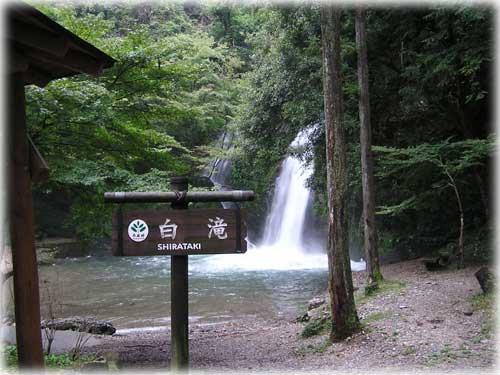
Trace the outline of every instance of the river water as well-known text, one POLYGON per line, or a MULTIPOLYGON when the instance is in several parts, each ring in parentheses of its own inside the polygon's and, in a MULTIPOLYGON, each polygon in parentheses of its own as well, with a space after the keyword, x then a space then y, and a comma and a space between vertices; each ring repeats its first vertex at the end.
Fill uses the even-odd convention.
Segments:
MULTIPOLYGON (((152 327, 168 325, 170 321, 170 257, 111 257, 68 259, 51 266, 41 267, 41 279, 49 280, 51 287, 57 290, 58 300, 64 304, 61 316, 79 315, 84 316, 91 315, 111 321, 116 328, 152 327)), ((218 256, 189 256, 189 313, 191 322, 210 323, 254 317, 292 319, 306 307, 308 299, 326 289, 326 269, 254 269, 248 266, 255 263, 256 257, 250 253, 218 256), (247 257, 252 259, 245 263, 247 257)), ((42 302, 47 301, 42 287, 42 302)))
MULTIPOLYGON (((266 319, 292 319, 305 311, 309 299, 324 292, 327 287, 327 259, 324 249, 325 239, 311 237, 312 231, 306 219, 311 209, 311 193, 305 184, 313 170, 292 154, 283 161, 280 174, 277 179, 270 211, 265 224, 264 237, 255 245, 248 240, 248 251, 244 254, 189 256, 189 311, 190 321, 205 324, 256 317, 266 319)), ((42 311, 46 311, 49 299, 45 292, 52 289, 53 301, 63 306, 59 316, 93 315, 97 318, 111 321, 117 329, 165 326, 170 324, 170 256, 148 257, 117 257, 105 256, 61 260, 54 265, 41 267, 41 279, 47 280, 48 284, 42 283, 42 311)), ((310 127, 299 134, 289 147, 296 149, 304 145, 314 128, 310 127)), ((229 164, 218 160, 216 176, 220 185, 224 183, 219 177, 228 175, 229 164)), ((365 265, 363 261, 350 263, 354 272, 364 269, 365 265)))

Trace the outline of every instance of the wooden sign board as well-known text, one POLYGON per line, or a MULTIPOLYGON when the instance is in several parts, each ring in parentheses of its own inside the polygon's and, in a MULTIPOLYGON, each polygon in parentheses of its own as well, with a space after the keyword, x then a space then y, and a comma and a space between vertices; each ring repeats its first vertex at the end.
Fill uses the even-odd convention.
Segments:
POLYGON ((115 211, 113 219, 112 253, 116 256, 146 256, 169 255, 219 254, 242 253, 247 251, 246 236, 246 223, 243 209, 200 209, 178 210, 153 210, 115 211))

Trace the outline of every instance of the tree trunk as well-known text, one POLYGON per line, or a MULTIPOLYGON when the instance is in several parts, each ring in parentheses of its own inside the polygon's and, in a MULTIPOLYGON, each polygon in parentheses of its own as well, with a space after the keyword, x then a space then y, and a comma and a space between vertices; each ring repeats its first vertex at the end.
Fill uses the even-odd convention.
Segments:
POLYGON ((359 321, 354 302, 348 245, 348 225, 346 213, 347 207, 347 174, 345 140, 343 121, 340 48, 340 22, 341 10, 324 4, 321 8, 321 21, 323 64, 323 80, 325 117, 328 206, 328 243, 327 248, 329 271, 329 291, 331 299, 332 322, 331 341, 338 341, 347 338, 359 328, 359 321))
POLYGON ((375 215, 373 163, 371 148, 371 128, 368 73, 365 12, 361 5, 356 8, 355 24, 356 28, 356 41, 358 66, 359 104, 360 130, 361 163, 363 196, 364 246, 367 268, 368 284, 381 280, 382 276, 380 271, 377 241, 377 235, 375 225, 375 215))
POLYGON ((455 179, 453 177, 445 167, 443 167, 446 174, 450 181, 449 185, 453 188, 457 200, 457 204, 459 209, 460 221, 460 230, 458 248, 458 268, 464 268, 464 212, 462 203, 461 199, 455 179))

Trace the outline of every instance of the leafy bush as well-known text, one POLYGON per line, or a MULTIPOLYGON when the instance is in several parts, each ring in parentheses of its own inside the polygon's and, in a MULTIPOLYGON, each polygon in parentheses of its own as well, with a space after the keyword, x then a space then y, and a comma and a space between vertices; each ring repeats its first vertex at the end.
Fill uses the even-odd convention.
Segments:
MULTIPOLYGON (((77 359, 73 359, 69 353, 65 353, 61 354, 54 354, 44 355, 44 359, 46 367, 53 369, 71 369, 76 368, 82 364, 88 362, 95 360, 95 355, 91 354, 92 355, 78 357, 77 359)), ((6 345, 3 349, 3 355, 5 362, 6 367, 11 369, 17 367, 18 362, 17 351, 17 347, 14 345, 6 345)))

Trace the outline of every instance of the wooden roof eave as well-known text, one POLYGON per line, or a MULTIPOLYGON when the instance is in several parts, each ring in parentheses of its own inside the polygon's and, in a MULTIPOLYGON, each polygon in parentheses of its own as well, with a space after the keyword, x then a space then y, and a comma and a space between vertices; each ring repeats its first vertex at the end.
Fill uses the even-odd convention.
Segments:
POLYGON ((101 74, 104 69, 113 66, 115 60, 94 46, 75 35, 34 8, 24 4, 17 4, 11 6, 8 10, 7 36, 8 40, 8 67, 10 73, 23 73, 25 84, 35 84, 42 87, 54 79, 85 73, 94 76, 101 74))

